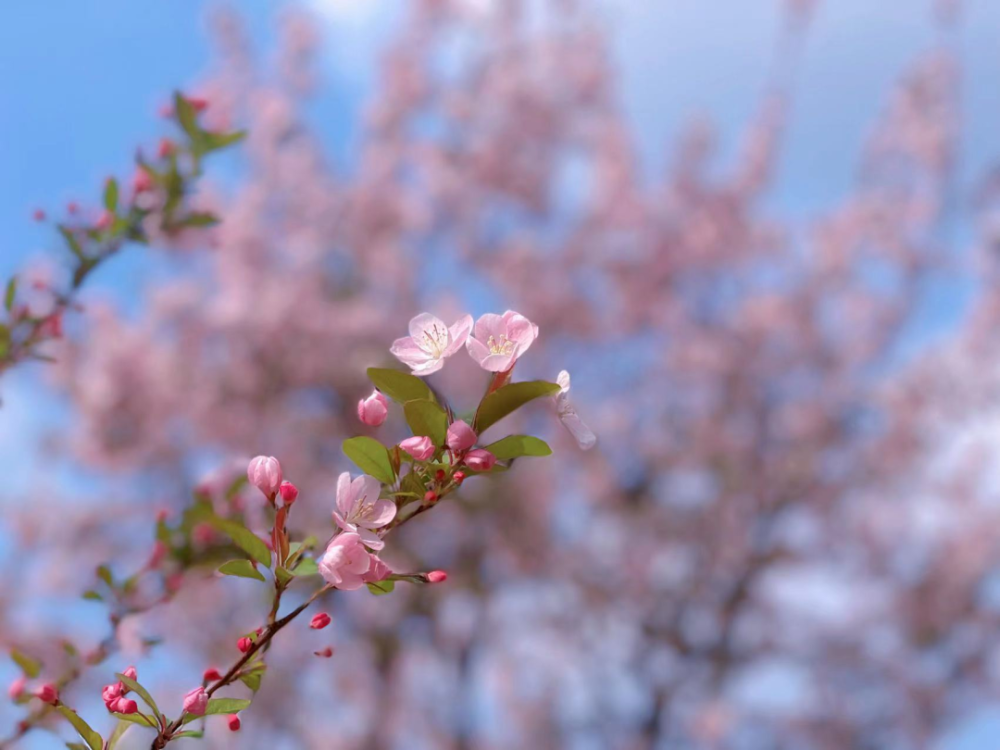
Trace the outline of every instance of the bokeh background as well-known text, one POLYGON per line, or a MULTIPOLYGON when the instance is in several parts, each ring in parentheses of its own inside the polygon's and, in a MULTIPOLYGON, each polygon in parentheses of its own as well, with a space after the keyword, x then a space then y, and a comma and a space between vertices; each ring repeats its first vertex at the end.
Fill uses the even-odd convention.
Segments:
MULTIPOLYGON (((251 454, 274 453, 303 491, 294 523, 303 532, 329 529, 335 474, 348 468, 339 441, 360 431, 353 404, 368 391, 363 368, 389 362, 387 348, 413 314, 518 310, 539 324, 542 337, 517 368, 521 378, 571 370, 576 408, 602 438, 597 450, 582 454, 547 409, 531 409, 516 426, 550 440, 555 457, 525 460, 497 482, 481 482, 394 537, 383 557, 401 569, 449 569, 447 585, 333 599, 334 630, 283 639, 240 735, 209 724, 210 748, 721 748, 993 750, 1000 737, 1000 616, 997 393, 998 81, 998 3, 829 1, 349 0, 217 3, 12 3, 0 21, 0 278, 18 271, 59 279, 52 226, 30 221, 37 206, 56 216, 69 199, 92 205, 107 174, 128 175, 136 147, 152 148, 167 126, 157 113, 175 87, 208 98, 208 122, 249 129, 247 143, 213 163, 196 199, 223 216, 219 229, 159 248, 131 248, 96 276, 51 365, 25 365, 0 380, 0 643, 47 655, 67 636, 86 649, 107 635, 107 610, 79 598, 100 562, 125 574, 148 558, 157 510, 180 511, 196 486, 224 486, 251 454), (328 643, 337 649, 331 661, 311 656, 328 643)), ((263 614, 252 584, 194 571, 174 601, 122 623, 120 652, 73 688, 73 702, 98 728, 107 728, 97 688, 128 662, 171 710, 207 665, 229 663, 235 639, 263 614)), ((471 405, 483 384, 475 366, 458 356, 435 382, 471 405)), ((62 747, 56 734, 38 730, 17 747, 62 747)), ((0 729, 14 726, 24 709, 2 705, 0 729)), ((393 420, 379 434, 403 433, 393 420)))

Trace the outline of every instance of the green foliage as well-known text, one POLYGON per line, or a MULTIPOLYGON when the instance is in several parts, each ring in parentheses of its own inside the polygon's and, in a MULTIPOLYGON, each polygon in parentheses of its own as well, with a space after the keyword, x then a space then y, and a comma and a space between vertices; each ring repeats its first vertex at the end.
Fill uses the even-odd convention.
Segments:
POLYGON ((242 524, 236 521, 219 517, 211 514, 205 521, 214 528, 230 537, 233 542, 258 562, 269 569, 271 564, 271 553, 267 546, 261 539, 242 524))
POLYGON ((12 309, 17 289, 18 281, 17 277, 13 276, 7 283, 4 298, 4 307, 9 313, 12 309))
POLYGON ((11 649, 10 654, 12 659, 26 676, 33 679, 38 677, 42 667, 42 663, 38 660, 16 649, 11 649))
POLYGON ((371 593, 375 595, 385 595, 391 593, 395 587, 395 581, 388 579, 382 581, 367 583, 366 586, 371 593))
POLYGON ((511 435, 486 446, 486 450, 490 451, 497 459, 507 460, 525 456, 534 456, 539 457, 551 455, 553 450, 542 440, 533 436, 519 435, 511 435))
MULTIPOLYGON (((214 698, 209 700, 205 711, 204 716, 237 713, 247 708, 251 705, 251 700, 246 699, 224 698, 214 698)), ((197 716, 189 713, 185 713, 182 718, 181 723, 183 725, 198 720, 202 716, 197 716)))
POLYGON ((261 685, 262 679, 267 669, 266 663, 260 662, 255 662, 254 664, 243 667, 239 675, 238 679, 254 692, 258 691, 261 685))
POLYGON ((473 428, 480 433, 529 402, 540 397, 555 396, 560 390, 560 385, 544 381, 527 381, 509 384, 487 395, 481 402, 474 421, 473 428))
POLYGON ((370 379, 377 389, 390 398, 399 403, 403 403, 413 400, 425 400, 436 401, 433 392, 422 379, 412 375, 395 369, 370 368, 366 371, 370 379))
POLYGON ((116 213, 118 209, 119 193, 119 186, 117 180, 113 178, 109 178, 106 182, 103 198, 103 203, 105 208, 112 213, 116 213))
POLYGON ((116 678, 128 688, 139 696, 153 712, 155 715, 159 715, 159 710, 154 700, 145 688, 136 681, 120 673, 116 673, 116 678))
POLYGON ((259 572, 249 560, 232 560, 225 563, 217 570, 224 575, 255 579, 263 582, 267 579, 259 572))
POLYGON ((343 441, 343 451, 363 472, 372 476, 386 484, 392 484, 395 480, 395 476, 388 450, 378 441, 366 436, 359 436, 343 441))
POLYGON ((94 730, 83 719, 67 706, 63 705, 57 705, 56 710, 64 716, 73 726, 80 735, 85 741, 91 750, 103 750, 104 745, 103 738, 94 730))
POLYGON ((435 446, 444 446, 448 427, 448 416, 445 410, 435 402, 427 399, 408 400, 404 405, 404 412, 407 422, 415 436, 426 436, 432 439, 435 446))

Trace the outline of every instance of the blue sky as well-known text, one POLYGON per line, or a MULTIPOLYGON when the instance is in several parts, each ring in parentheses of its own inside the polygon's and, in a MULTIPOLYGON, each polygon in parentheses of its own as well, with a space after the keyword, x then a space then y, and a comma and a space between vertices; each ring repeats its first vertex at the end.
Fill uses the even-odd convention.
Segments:
MULTIPOLYGON (((96 2, 7 2, 0 15, 0 228, 0 278, 5 278, 28 258, 54 245, 51 231, 30 221, 34 207, 55 211, 69 199, 91 201, 108 173, 128 174, 134 145, 153 142, 163 127, 156 110, 168 92, 196 80, 210 58, 204 14, 209 5, 195 0, 103 0, 96 2)), ((731 151, 734 136, 754 112, 767 77, 779 21, 779 0, 622 0, 604 3, 624 84, 623 102, 636 127, 648 172, 659 170, 668 145, 689 116, 703 111, 719 123, 725 149, 731 151)), ((797 70, 795 104, 777 188, 768 205, 774 213, 804 220, 839 202, 851 182, 858 149, 901 69, 934 40, 927 2, 874 2, 870 0, 828 0, 822 3, 797 70)), ((329 36, 325 64, 331 93, 317 105, 317 119, 330 123, 325 136, 340 143, 353 126, 349 118, 333 119, 334 113, 353 112, 363 99, 379 44, 391 31, 386 21, 401 5, 395 0, 310 0, 329 36)), ((967 177, 996 157, 1000 148, 1000 98, 994 93, 1000 73, 995 34, 1000 25, 1000 4, 992 0, 969 0, 960 42, 966 69, 963 168, 967 177)), ((39 383, 40 369, 25 368, 0 383, 6 404, 0 411, 0 470, 23 489, 35 473, 31 447, 46 426, 58 424, 63 410, 39 383)), ((150 272, 149 261, 133 253, 96 278, 96 284, 127 298, 150 272)), ((240 0, 255 37, 265 39, 280 3, 275 0, 240 0)), ((942 283, 929 319, 945 319, 962 300, 962 286, 942 283)), ((982 747, 979 732, 959 738, 948 747, 960 750, 982 747)))

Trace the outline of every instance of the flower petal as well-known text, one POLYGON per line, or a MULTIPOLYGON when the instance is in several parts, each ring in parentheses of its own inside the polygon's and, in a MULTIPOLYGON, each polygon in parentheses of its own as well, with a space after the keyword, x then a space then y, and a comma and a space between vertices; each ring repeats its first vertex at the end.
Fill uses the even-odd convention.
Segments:
POLYGON ((409 337, 406 337, 395 340, 390 348, 390 352, 398 359, 412 368, 419 366, 427 362, 432 357, 426 351, 419 346, 413 338, 409 337))
MULTIPOLYGON (((392 501, 385 499, 379 499, 370 505, 370 509, 364 514, 364 518, 358 519, 358 525, 365 529, 375 529, 380 528, 393 520, 397 511, 397 506, 392 501)), ((363 532, 361 537, 365 538, 363 532)))
POLYGON ((352 489, 351 477, 349 472, 343 472, 338 477, 336 493, 336 502, 337 508, 342 516, 346 519, 350 519, 354 512, 355 507, 354 496, 352 489))
POLYGON ((481 342, 475 338, 468 338, 466 342, 466 347, 468 352, 474 361, 481 366, 490 355, 489 349, 481 342))
POLYGON ((364 544, 373 550, 380 550, 384 548, 385 542, 374 532, 369 529, 359 529, 359 534, 364 544))
POLYGON ((466 342, 469 337, 473 327, 473 320, 471 315, 465 315, 456 322, 449 330, 451 341, 447 348, 443 354, 444 358, 450 356, 457 352, 466 342))

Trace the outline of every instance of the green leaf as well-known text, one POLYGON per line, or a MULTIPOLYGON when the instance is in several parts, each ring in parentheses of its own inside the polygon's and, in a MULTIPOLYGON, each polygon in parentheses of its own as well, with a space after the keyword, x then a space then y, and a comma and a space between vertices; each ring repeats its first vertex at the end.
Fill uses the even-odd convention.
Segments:
POLYGON ((250 561, 245 560, 234 560, 224 563, 218 570, 221 574, 265 581, 265 577, 256 569, 250 561))
POLYGON ((389 579, 377 582, 371 582, 366 584, 369 591, 375 595, 385 595, 391 593, 394 589, 395 585, 395 581, 389 579))
POLYGON ((42 664, 39 660, 29 656, 16 649, 11 649, 10 654, 12 659, 20 668, 26 676, 33 679, 38 677, 42 668, 42 664))
POLYGON ((204 132, 203 137, 205 151, 211 151, 225 148, 241 141, 246 137, 246 131, 234 131, 227 133, 204 132))
POLYGON ((226 490, 225 495, 225 499, 230 502, 240 491, 249 484, 247 473, 241 473, 229 486, 226 490))
MULTIPOLYGON (((251 700, 246 699, 224 698, 213 699, 209 699, 204 716, 224 714, 231 714, 240 712, 250 706, 251 700)), ((187 724, 202 717, 193 715, 189 713, 185 713, 182 719, 182 724, 187 724)))
POLYGON ((114 750, 114 748, 121 737, 129 727, 129 723, 124 721, 119 721, 108 740, 107 745, 107 750, 114 750))
POLYGON ((136 724, 147 727, 156 727, 157 725, 153 718, 140 713, 130 714, 125 714, 113 712, 114 716, 119 719, 122 724, 136 724))
POLYGON ((432 391, 423 380, 413 375, 395 369, 369 368, 366 373, 376 388, 390 398, 400 403, 404 403, 412 400, 427 400, 436 401, 432 391))
POLYGON ((154 700, 145 688, 140 684, 134 680, 116 672, 116 677, 127 687, 138 695, 146 704, 152 710, 155 715, 159 715, 159 710, 154 700))
POLYGON ((511 435, 484 447, 498 459, 507 460, 525 456, 534 456, 539 457, 551 455, 552 451, 545 441, 532 436, 520 435, 511 435))
POLYGON ((257 662, 250 667, 245 667, 241 672, 238 679, 254 692, 258 691, 267 668, 263 662, 257 662))
POLYGON ((65 743, 66 747, 72 750, 87 750, 87 745, 82 743, 72 742, 65 743))
POLYGON ((117 212, 119 196, 119 187, 116 178, 108 178, 105 184, 103 199, 104 205, 107 210, 113 213, 117 212))
POLYGON ((271 562, 271 553, 266 544, 255 534, 238 522, 212 515, 205 520, 214 528, 230 537, 234 543, 246 552, 254 559, 266 567, 270 568, 271 562))
POLYGON ((481 433, 525 404, 537 398, 556 395, 560 390, 560 385, 544 381, 527 381, 509 384, 486 396, 480 404, 473 426, 477 433, 481 433))
POLYGON ((306 558, 301 560, 301 561, 292 572, 292 575, 299 577, 303 577, 315 575, 319 573, 317 564, 314 559, 306 558))
POLYGON ((343 441, 343 451, 361 470, 387 484, 391 484, 395 479, 388 451, 384 445, 370 437, 360 436, 343 441))
POLYGON ((404 412, 407 422, 415 436, 429 436, 436 446, 444 446, 448 427, 448 416, 444 409, 433 401, 425 399, 407 401, 404 405, 404 412))
POLYGON ((4 297, 4 307, 9 312, 12 310, 18 283, 18 278, 15 276, 8 281, 4 297))
POLYGON ((419 498, 423 498, 426 491, 426 487, 422 479, 413 471, 410 472, 404 476, 400 484, 400 489, 404 492, 410 493, 419 498))
POLYGON ((293 578, 292 573, 282 566, 277 566, 275 569, 275 576, 278 582, 282 585, 286 584, 293 578))
POLYGON ((104 565, 100 565, 96 570, 97 577, 111 588, 114 589, 114 583, 112 574, 108 566, 104 565))
POLYGON ((220 223, 220 219, 215 214, 208 212, 191 212, 177 222, 178 226, 193 228, 199 228, 215 226, 220 223))
POLYGON ((56 709, 70 722, 92 750, 103 750, 103 738, 94 730, 84 720, 68 707, 64 705, 57 705, 56 709))
POLYGON ((172 735, 175 738, 200 738, 204 737, 204 732, 201 730, 185 730, 172 735))
POLYGON ((200 147, 200 143, 202 136, 202 131, 197 122, 197 114, 192 104, 179 92, 175 92, 174 97, 174 110, 179 124, 191 140, 193 145, 197 143, 200 147))
POLYGON ((93 590, 87 590, 82 596, 83 600, 94 601, 103 601, 103 596, 99 593, 93 590))

